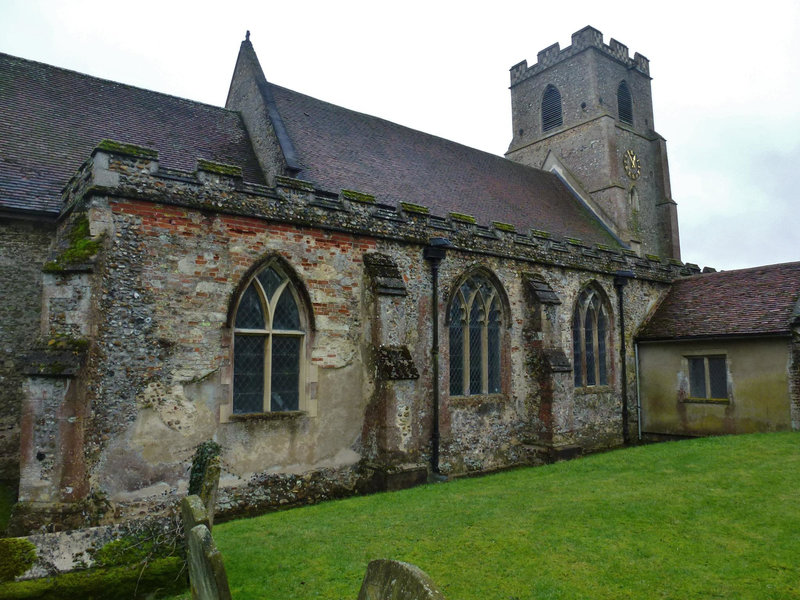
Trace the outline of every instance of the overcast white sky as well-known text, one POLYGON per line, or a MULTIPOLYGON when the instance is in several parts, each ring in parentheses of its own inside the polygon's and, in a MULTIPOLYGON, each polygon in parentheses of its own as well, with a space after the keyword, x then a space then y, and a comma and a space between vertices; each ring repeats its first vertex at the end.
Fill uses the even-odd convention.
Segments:
POLYGON ((797 174, 800 159, 800 2, 767 0, 756 3, 686 1, 605 3, 580 0, 557 2, 495 0, 491 2, 408 0, 401 3, 309 0, 193 2, 139 0, 131 2, 0 0, 0 51, 89 74, 220 106, 224 104, 239 44, 248 28, 268 80, 312 96, 497 154, 504 154, 511 136, 508 68, 524 59, 533 65, 538 51, 555 42, 568 47, 571 34, 589 24, 603 32, 606 43, 612 37, 650 58, 656 130, 668 140, 673 197, 678 203, 683 261, 725 269, 800 260, 800 218, 797 174))

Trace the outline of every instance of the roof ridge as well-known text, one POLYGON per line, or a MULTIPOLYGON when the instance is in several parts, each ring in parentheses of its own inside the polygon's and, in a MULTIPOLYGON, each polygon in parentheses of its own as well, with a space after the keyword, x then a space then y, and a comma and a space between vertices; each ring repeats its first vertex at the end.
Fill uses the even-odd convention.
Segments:
POLYGON ((531 170, 555 176, 552 172, 520 163, 507 158, 502 155, 493 153, 434 134, 378 116, 346 107, 287 87, 273 82, 268 81, 268 85, 274 87, 308 98, 316 102, 330 106, 338 110, 343 110, 353 114, 372 119, 409 131, 420 134, 444 142, 449 145, 458 146, 467 150, 485 155, 493 159, 498 159, 508 164, 516 166, 523 170, 531 170))

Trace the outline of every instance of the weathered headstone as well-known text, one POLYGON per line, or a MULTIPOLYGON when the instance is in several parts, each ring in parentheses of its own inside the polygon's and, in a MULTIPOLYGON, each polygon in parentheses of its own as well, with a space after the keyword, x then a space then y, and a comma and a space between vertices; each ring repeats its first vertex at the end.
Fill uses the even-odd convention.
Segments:
POLYGON ((213 525, 218 492, 218 488, 221 469, 220 456, 214 456, 207 463, 199 494, 207 513, 209 523, 208 528, 212 529, 213 525))
POLYGON ((185 534, 187 547, 188 549, 189 532, 196 526, 202 524, 211 529, 208 515, 202 500, 198 495, 189 495, 181 500, 181 516, 185 534))
POLYGON ((445 598, 428 575, 416 566, 411 564, 393 560, 377 559, 369 563, 357 600, 445 600, 445 598))
POLYGON ((232 600, 222 556, 214 543, 211 533, 206 525, 200 524, 190 530, 188 538, 188 560, 191 592, 193 600, 232 600))

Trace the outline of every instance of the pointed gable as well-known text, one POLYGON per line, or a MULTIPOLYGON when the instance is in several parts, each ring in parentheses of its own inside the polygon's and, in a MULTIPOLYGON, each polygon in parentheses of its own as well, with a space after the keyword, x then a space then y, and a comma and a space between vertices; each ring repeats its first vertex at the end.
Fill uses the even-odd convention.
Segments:
POLYGON ((618 246, 618 242, 608 230, 568 189, 556 175, 387 121, 325 102, 268 82, 250 41, 245 39, 241 47, 226 106, 242 112, 268 180, 272 182, 275 175, 286 174, 312 182, 318 188, 334 193, 349 189, 372 195, 380 202, 396 206, 404 202, 427 206, 433 214, 445 217, 451 212, 471 215, 484 226, 496 221, 513 225, 521 233, 537 228, 561 236, 579 238, 588 243, 618 246))

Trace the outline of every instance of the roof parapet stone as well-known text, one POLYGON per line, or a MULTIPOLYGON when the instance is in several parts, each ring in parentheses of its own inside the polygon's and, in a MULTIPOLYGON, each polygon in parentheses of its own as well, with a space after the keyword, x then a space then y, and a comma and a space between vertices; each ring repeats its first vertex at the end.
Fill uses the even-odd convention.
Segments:
POLYGON ((546 69, 589 48, 593 48, 611 57, 627 66, 649 76, 649 60, 643 55, 637 52, 630 58, 628 47, 615 39, 610 39, 609 44, 604 44, 602 32, 590 26, 588 26, 572 34, 570 46, 561 49, 559 43, 554 43, 537 53, 537 63, 528 67, 527 61, 522 61, 511 67, 510 72, 511 87, 546 69))
POLYGON ((243 183, 235 167, 228 165, 218 170, 211 160, 197 165, 209 168, 220 176, 201 179, 195 174, 159 169, 157 161, 143 159, 141 152, 119 152, 124 146, 104 146, 112 149, 95 154, 115 154, 120 158, 108 167, 120 176, 116 179, 105 178, 106 184, 93 181, 95 157, 86 161, 73 178, 78 183, 70 191, 69 210, 95 195, 134 199, 319 227, 423 244, 431 237, 440 236, 445 232, 457 249, 574 267, 613 272, 622 264, 642 275, 666 281, 698 272, 698 267, 675 260, 661 261, 655 254, 644 258, 629 249, 589 245, 576 238, 564 239, 542 230, 530 230, 527 234, 514 231, 508 224, 493 222, 489 225, 480 225, 474 216, 455 212, 444 216, 431 214, 429 208, 408 202, 393 206, 377 202, 373 196, 352 190, 342 190, 337 194, 318 188, 311 182, 284 176, 276 177, 276 188, 243 183), (165 179, 170 181, 166 190, 163 183, 165 179))

